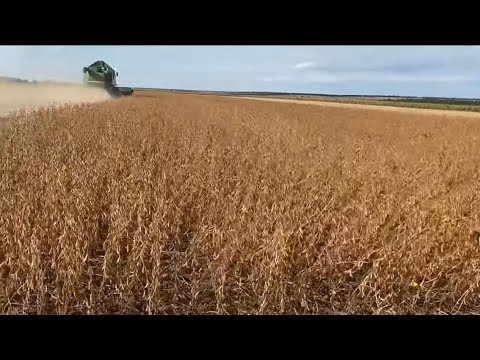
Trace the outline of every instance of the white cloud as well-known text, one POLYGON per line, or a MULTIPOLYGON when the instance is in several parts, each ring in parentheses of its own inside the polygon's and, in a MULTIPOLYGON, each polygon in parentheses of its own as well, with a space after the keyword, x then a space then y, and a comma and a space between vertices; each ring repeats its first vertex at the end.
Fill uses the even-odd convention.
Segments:
POLYGON ((316 66, 316 62, 312 61, 306 61, 304 62, 300 62, 293 66, 294 69, 307 69, 312 68, 316 66))

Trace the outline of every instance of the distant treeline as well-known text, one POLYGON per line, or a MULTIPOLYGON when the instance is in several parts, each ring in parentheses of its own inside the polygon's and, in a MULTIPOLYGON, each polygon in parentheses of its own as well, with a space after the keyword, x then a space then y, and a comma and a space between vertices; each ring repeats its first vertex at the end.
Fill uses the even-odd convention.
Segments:
POLYGON ((232 91, 211 91, 197 90, 175 89, 145 88, 135 88, 136 90, 153 91, 165 91, 187 93, 209 94, 241 96, 266 96, 289 97, 330 98, 358 99, 384 101, 395 102, 402 102, 425 103, 440 104, 463 105, 476 105, 480 104, 480 99, 462 98, 430 97, 401 96, 397 95, 341 95, 331 94, 309 93, 281 92, 265 92, 253 91, 249 92, 243 91, 236 92, 232 91))
POLYGON ((462 99, 450 98, 452 99, 446 98, 399 98, 397 99, 385 99, 382 101, 399 102, 424 103, 438 104, 461 105, 480 105, 480 99, 462 99))
POLYGON ((30 81, 30 80, 23 79, 10 77, 0 76, 0 83, 5 82, 25 83, 37 83, 37 81, 35 80, 30 81))

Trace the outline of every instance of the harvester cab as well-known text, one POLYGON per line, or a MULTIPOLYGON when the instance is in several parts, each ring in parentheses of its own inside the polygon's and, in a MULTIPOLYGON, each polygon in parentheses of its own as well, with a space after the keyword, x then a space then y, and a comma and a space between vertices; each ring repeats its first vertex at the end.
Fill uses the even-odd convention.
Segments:
POLYGON ((112 97, 128 96, 133 94, 133 89, 124 87, 117 87, 117 80, 118 72, 106 63, 100 60, 95 62, 89 66, 83 68, 83 72, 84 76, 83 81, 85 85, 99 87, 106 89, 112 97))

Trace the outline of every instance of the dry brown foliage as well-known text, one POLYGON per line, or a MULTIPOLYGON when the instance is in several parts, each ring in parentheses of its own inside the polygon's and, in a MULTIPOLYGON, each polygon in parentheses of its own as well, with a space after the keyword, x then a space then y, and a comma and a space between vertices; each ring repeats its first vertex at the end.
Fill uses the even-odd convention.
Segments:
POLYGON ((57 110, 52 108, 13 117, 15 124, 0 147, 0 313, 71 313, 227 314, 470 313, 479 311, 480 219, 480 119, 443 116, 279 103, 206 96, 142 93, 133 97, 99 104, 73 105, 57 110))

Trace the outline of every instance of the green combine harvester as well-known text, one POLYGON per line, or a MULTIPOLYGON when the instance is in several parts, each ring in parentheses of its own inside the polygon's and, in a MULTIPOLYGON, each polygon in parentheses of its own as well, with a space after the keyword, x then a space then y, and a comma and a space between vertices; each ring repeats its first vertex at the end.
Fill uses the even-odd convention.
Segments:
POLYGON ((84 67, 83 70, 84 77, 83 81, 85 85, 99 87, 106 89, 108 93, 112 96, 116 98, 123 96, 129 96, 133 94, 133 89, 126 87, 118 87, 116 77, 117 79, 118 73, 113 68, 103 61, 99 60, 87 67, 84 67))

